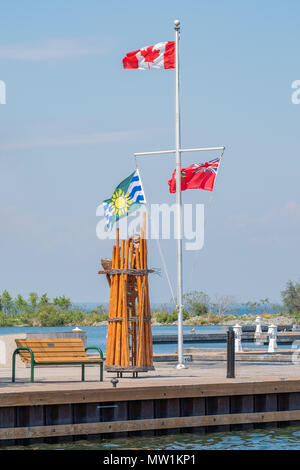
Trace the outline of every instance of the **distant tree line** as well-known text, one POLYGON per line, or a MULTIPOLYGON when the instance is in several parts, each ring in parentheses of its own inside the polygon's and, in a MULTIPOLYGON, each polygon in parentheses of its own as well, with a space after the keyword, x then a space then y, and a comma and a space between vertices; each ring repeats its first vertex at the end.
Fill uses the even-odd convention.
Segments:
POLYGON ((107 313, 102 305, 100 305, 94 309, 88 312, 83 311, 79 308, 72 305, 71 300, 64 295, 55 297, 51 300, 45 292, 39 297, 37 293, 33 292, 29 294, 28 299, 24 299, 19 293, 14 299, 8 291, 4 290, 0 297, 0 326, 54 326, 77 325, 90 325, 107 320, 107 313))
POLYGON ((70 309, 71 305, 71 300, 63 295, 58 297, 54 297, 52 302, 46 293, 42 294, 40 298, 37 293, 33 292, 30 293, 28 298, 26 301, 19 293, 14 299, 7 290, 4 290, 0 297, 0 308, 5 314, 10 315, 17 315, 25 311, 33 313, 42 307, 51 305, 59 308, 65 310, 70 309))
MULTIPOLYGON (((183 321, 188 321, 188 324, 217 324, 229 320, 237 320, 240 316, 241 309, 250 315, 264 315, 281 314, 285 315, 289 313, 295 315, 295 311, 298 307, 300 312, 300 285, 293 285, 290 281, 287 286, 288 296, 282 292, 283 304, 272 304, 268 298, 264 298, 257 301, 250 301, 242 303, 238 303, 237 299, 231 295, 221 295, 217 294, 212 298, 203 291, 191 291, 184 294, 183 299, 184 308, 183 315, 183 321)), ((156 322, 161 323, 168 324, 176 322, 177 318, 177 311, 169 312, 166 306, 165 308, 152 312, 156 322)))
MULTIPOLYGON (((108 315, 105 308, 101 305, 87 312, 73 305, 70 299, 63 295, 55 297, 51 300, 45 292, 40 296, 35 292, 31 292, 26 300, 20 293, 14 298, 5 289, 0 296, 0 326, 44 326, 91 325, 108 320, 108 315)), ((183 319, 195 324, 216 324, 223 320, 235 319, 241 306, 243 306, 253 315, 271 314, 275 313, 286 314, 300 320, 300 283, 288 281, 285 288, 281 293, 283 305, 273 304, 266 298, 253 302, 246 302, 239 305, 233 295, 217 295, 212 299, 205 292, 195 290, 186 293, 183 297, 184 310, 183 319)), ((170 312, 166 306, 152 312, 153 321, 163 324, 169 324, 177 321, 177 310, 170 312)))

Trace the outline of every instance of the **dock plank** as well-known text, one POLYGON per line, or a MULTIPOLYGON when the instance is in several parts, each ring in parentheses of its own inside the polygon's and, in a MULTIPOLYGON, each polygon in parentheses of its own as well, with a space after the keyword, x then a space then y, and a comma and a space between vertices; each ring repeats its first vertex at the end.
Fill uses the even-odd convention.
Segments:
POLYGON ((128 380, 124 383, 119 383, 115 389, 109 382, 97 382, 50 383, 35 384, 18 387, 8 387, 0 392, 0 407, 57 404, 105 402, 116 401, 123 401, 201 397, 209 397, 262 394, 283 393, 300 392, 300 379, 289 379, 283 380, 266 377, 262 380, 256 379, 238 379, 216 380, 208 382, 203 380, 178 380, 170 381, 162 379, 160 381, 148 379, 138 384, 134 383, 128 384, 128 380))
POLYGON ((101 434, 105 433, 126 432, 137 432, 163 429, 196 427, 203 426, 210 427, 211 431, 215 426, 223 426, 221 427, 239 424, 269 422, 285 422, 291 419, 295 419, 300 420, 300 410, 294 410, 292 411, 283 411, 259 413, 223 414, 199 416, 156 419, 144 419, 124 421, 115 421, 95 423, 87 423, 60 425, 5 428, 0 428, 0 440, 39 438, 57 438, 62 437, 63 439, 77 435, 101 434))

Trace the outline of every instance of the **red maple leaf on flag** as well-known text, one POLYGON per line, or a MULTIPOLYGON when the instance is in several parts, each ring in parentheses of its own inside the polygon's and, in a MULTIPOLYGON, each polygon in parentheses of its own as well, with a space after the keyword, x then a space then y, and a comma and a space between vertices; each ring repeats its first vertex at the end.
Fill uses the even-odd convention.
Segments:
POLYGON ((158 50, 153 49, 153 46, 150 46, 145 49, 141 50, 141 54, 144 58, 146 63, 147 62, 154 62, 156 58, 160 55, 160 51, 158 50))

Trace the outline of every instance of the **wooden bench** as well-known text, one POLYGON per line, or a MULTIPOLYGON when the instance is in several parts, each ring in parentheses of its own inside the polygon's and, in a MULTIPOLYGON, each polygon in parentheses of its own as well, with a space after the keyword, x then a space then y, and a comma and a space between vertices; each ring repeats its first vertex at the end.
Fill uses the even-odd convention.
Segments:
POLYGON ((34 383, 34 366, 61 365, 74 365, 81 364, 81 380, 85 381, 85 373, 84 366, 87 364, 100 364, 100 381, 103 381, 103 354, 101 349, 97 347, 89 347, 85 348, 82 339, 36 339, 16 340, 17 348, 13 353, 12 362, 12 382, 15 382, 15 365, 16 355, 19 354, 23 362, 31 365, 31 382, 34 383), (87 350, 96 350, 100 353, 100 358, 89 358, 86 353, 87 350))

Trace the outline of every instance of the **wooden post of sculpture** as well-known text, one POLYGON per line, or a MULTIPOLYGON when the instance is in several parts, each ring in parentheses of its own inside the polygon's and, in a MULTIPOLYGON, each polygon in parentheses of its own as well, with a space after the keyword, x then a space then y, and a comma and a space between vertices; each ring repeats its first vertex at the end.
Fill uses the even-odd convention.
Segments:
POLYGON ((143 224, 140 230, 140 234, 126 241, 122 240, 120 247, 119 229, 117 229, 116 245, 113 247, 112 260, 102 260, 102 266, 104 270, 99 271, 99 274, 106 274, 110 287, 107 339, 107 346, 105 367, 108 372, 116 371, 121 377, 123 372, 133 372, 133 376, 137 376, 138 372, 153 370, 153 353, 150 302, 149 295, 148 274, 155 271, 147 268, 146 214, 143 214, 143 224))

